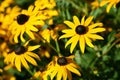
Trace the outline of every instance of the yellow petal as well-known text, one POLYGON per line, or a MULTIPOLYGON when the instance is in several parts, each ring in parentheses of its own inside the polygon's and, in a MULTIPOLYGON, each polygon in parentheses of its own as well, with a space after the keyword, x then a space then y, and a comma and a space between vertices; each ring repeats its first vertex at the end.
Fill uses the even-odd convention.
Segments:
POLYGON ((87 27, 90 29, 92 29, 98 26, 103 26, 103 24, 101 23, 95 23, 87 27))
POLYGON ((24 54, 25 59, 30 63, 36 66, 37 66, 37 64, 35 60, 33 60, 35 59, 31 57, 26 54, 24 54))
POLYGON ((27 25, 30 26, 28 28, 32 31, 38 32, 37 31, 39 30, 37 28, 31 25, 27 25))
POLYGON ((84 26, 88 26, 91 22, 93 18, 93 16, 91 16, 87 18, 85 22, 84 26))
POLYGON ((61 36, 60 37, 59 39, 72 37, 74 34, 70 35, 72 34, 65 34, 61 36))
POLYGON ((26 52, 26 54, 39 60, 40 60, 40 58, 36 53, 30 52, 26 52))
POLYGON ((56 68, 55 68, 53 72, 51 74, 51 80, 53 80, 53 79, 56 75, 58 71, 56 68))
POLYGON ((61 80, 62 76, 62 72, 60 71, 63 69, 59 68, 59 72, 57 74, 57 79, 55 80, 61 80))
POLYGON ((21 62, 23 66, 27 69, 29 69, 29 67, 23 55, 21 57, 21 62))
POLYGON ((64 33, 70 34, 74 34, 76 32, 71 29, 66 29, 61 31, 64 33))
POLYGON ((106 11, 108 14, 110 10, 114 3, 110 3, 107 7, 106 11))
POLYGON ((34 35, 33 34, 30 30, 26 30, 26 32, 31 39, 35 39, 34 35))
POLYGON ((85 49, 85 40, 83 35, 80 36, 79 45, 82 53, 84 53, 85 49))
POLYGON ((99 39, 103 40, 104 38, 98 35, 94 34, 87 34, 87 37, 94 39, 99 39))
POLYGON ((101 7, 107 4, 108 2, 109 4, 109 0, 108 1, 106 0, 104 2, 103 0, 100 4, 101 7))
POLYGON ((22 42, 25 42, 25 39, 23 38, 24 30, 22 30, 20 36, 20 38, 22 42))
MULTIPOLYGON (((63 80, 67 80, 67 72, 66 68, 61 69, 64 71, 62 71, 63 73, 63 80)), ((63 67, 64 67, 64 66, 63 65, 63 67)))
POLYGON ((76 27, 75 24, 71 23, 73 22, 68 21, 64 21, 65 24, 69 26, 67 27, 74 28, 76 27))
POLYGON ((76 26, 80 25, 80 22, 77 16, 73 16, 73 20, 76 26))
POLYGON ((18 43, 18 38, 20 34, 20 31, 19 31, 15 34, 14 39, 15 43, 18 43))
POLYGON ((94 28, 96 29, 92 29, 87 32, 89 33, 96 33, 105 31, 105 28, 94 28))
POLYGON ((21 56, 17 56, 15 59, 15 65, 18 71, 21 71, 21 56))
POLYGON ((75 41, 76 36, 74 36, 68 40, 65 45, 65 48, 71 43, 75 41))
POLYGON ((91 41, 88 37, 84 36, 85 38, 86 44, 91 47, 93 48, 94 46, 91 42, 91 41))
POLYGON ((81 76, 80 72, 75 68, 69 65, 66 66, 68 70, 78 75, 79 76, 81 76))
POLYGON ((40 46, 41 45, 36 45, 34 46, 28 46, 28 51, 32 51, 39 48, 40 46))
POLYGON ((81 24, 79 25, 84 25, 85 20, 85 16, 83 16, 81 20, 81 24))
POLYGON ((70 53, 72 53, 74 49, 77 44, 79 39, 79 35, 78 35, 74 37, 74 40, 71 45, 70 49, 70 53))

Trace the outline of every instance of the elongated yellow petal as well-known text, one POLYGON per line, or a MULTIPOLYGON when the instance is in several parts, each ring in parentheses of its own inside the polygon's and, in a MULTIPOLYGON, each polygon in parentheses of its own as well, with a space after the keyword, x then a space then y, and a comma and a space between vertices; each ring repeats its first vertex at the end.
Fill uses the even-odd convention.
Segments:
POLYGON ((79 39, 79 35, 78 35, 74 37, 74 40, 71 45, 70 49, 70 53, 72 53, 74 49, 77 44, 79 39))
POLYGON ((51 80, 53 80, 53 79, 56 75, 58 71, 59 70, 55 68, 53 72, 51 74, 51 80))
POLYGON ((108 14, 110 10, 114 3, 110 3, 107 7, 106 11, 108 14))
POLYGON ((22 55, 21 58, 21 62, 23 66, 27 69, 29 69, 29 67, 24 57, 24 55, 22 55))
POLYGON ((84 26, 88 26, 91 22, 93 18, 93 16, 91 16, 87 18, 85 22, 84 26))
POLYGON ((104 2, 103 0, 100 4, 100 6, 103 6, 107 4, 108 2, 109 4, 109 0, 108 1, 106 0, 104 2))
POLYGON ((93 48, 95 46, 90 42, 92 42, 88 37, 84 35, 85 39, 87 45, 93 48))
POLYGON ((101 23, 97 23, 93 24, 87 27, 90 29, 92 29, 98 26, 103 26, 103 24, 101 23))
POLYGON ((20 34, 20 30, 17 30, 19 31, 15 34, 14 39, 15 43, 18 43, 18 38, 20 34))
POLYGON ((82 53, 84 53, 85 49, 85 40, 83 35, 80 36, 79 45, 82 53))
POLYGON ((78 75, 79 76, 81 76, 80 72, 75 68, 69 65, 66 66, 68 70, 78 75))
POLYGON ((39 48, 40 46, 41 45, 36 45, 34 46, 28 46, 28 51, 32 51, 39 48))
POLYGON ((25 38, 24 40, 23 35, 25 31, 23 30, 22 29, 20 36, 21 41, 24 42, 25 42, 25 38))
POLYGON ((31 57, 25 54, 24 55, 25 59, 30 63, 33 65, 37 66, 37 64, 35 60, 31 57))
POLYGON ((36 53, 30 52, 26 52, 26 54, 39 60, 40 60, 40 58, 36 53))
POLYGON ((61 80, 62 76, 62 71, 61 73, 62 69, 60 67, 59 70, 57 74, 57 79, 55 80, 61 80))
POLYGON ((77 36, 74 36, 68 40, 65 45, 65 49, 70 43, 74 42, 77 36))
POLYGON ((81 24, 79 25, 84 25, 85 21, 85 16, 83 16, 81 20, 81 24))
POLYGON ((14 64, 15 59, 17 56, 14 52, 10 54, 12 55, 10 56, 11 58, 11 63, 14 64))
POLYGON ((87 34, 86 33, 87 37, 94 39, 98 39, 103 40, 104 38, 98 35, 94 34, 87 34))
POLYGON ((77 16, 73 16, 73 20, 75 24, 75 26, 81 25, 80 24, 80 22, 77 16))
POLYGON ((34 35, 33 34, 30 30, 26 30, 26 32, 31 39, 35 39, 34 35))
POLYGON ((71 23, 73 22, 68 21, 64 21, 65 24, 69 26, 67 27, 74 28, 76 27, 75 24, 71 23))
POLYGON ((96 33, 105 31, 105 28, 94 28, 96 29, 92 29, 87 32, 89 33, 96 33))
POLYGON ((66 29, 61 31, 64 33, 70 34, 74 34, 76 32, 71 29, 66 29))
MULTIPOLYGON (((63 80, 67 80, 67 72, 66 68, 61 69, 63 70, 62 73, 63 71, 62 75, 63 73, 63 80)), ((63 65, 63 67, 64 67, 64 66, 63 65)))
POLYGON ((60 35, 59 39, 72 37, 74 34, 70 35, 71 34, 65 34, 61 36, 60 35))
POLYGON ((21 56, 17 56, 15 59, 15 65, 18 71, 21 71, 21 56))
POLYGON ((30 30, 33 31, 37 32, 39 30, 37 28, 31 25, 28 25, 30 30))

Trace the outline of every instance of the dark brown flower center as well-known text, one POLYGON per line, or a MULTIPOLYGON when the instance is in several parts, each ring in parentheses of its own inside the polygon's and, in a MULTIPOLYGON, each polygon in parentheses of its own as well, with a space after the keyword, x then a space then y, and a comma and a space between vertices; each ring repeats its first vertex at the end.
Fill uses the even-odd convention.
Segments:
POLYGON ((24 23, 28 21, 29 18, 30 17, 24 14, 21 14, 17 16, 17 22, 19 25, 23 25, 24 23))
POLYGON ((0 22, 0 25, 2 25, 2 22, 0 22))
POLYGON ((0 44, 4 42, 5 39, 2 37, 0 37, 0 44))
POLYGON ((59 59, 58 57, 57 63, 60 65, 66 65, 67 63, 67 59, 64 57, 60 57, 59 59))
POLYGON ((117 9, 118 8, 120 7, 120 3, 119 1, 116 5, 117 9))
POLYGON ((18 55, 23 54, 25 51, 26 53, 26 50, 24 46, 19 46, 15 49, 15 53, 18 55))
POLYGON ((78 26, 77 26, 75 30, 77 34, 82 35, 80 34, 85 34, 87 32, 87 28, 85 26, 81 25, 80 25, 78 26))

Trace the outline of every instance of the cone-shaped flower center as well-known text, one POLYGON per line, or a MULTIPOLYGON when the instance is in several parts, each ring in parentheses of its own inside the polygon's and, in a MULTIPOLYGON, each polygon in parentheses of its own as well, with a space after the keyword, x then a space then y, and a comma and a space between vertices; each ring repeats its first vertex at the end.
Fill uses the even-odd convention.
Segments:
POLYGON ((28 21, 29 18, 30 17, 24 14, 21 14, 17 16, 17 22, 20 26, 21 25, 28 21))
POLYGON ((18 55, 23 54, 25 51, 26 53, 26 50, 24 46, 20 46, 15 49, 15 53, 18 55))
POLYGON ((59 59, 58 57, 57 63, 60 65, 66 65, 67 63, 67 59, 64 57, 60 57, 59 59))
POLYGON ((86 27, 82 25, 78 25, 75 30, 77 34, 82 35, 80 34, 85 34, 87 32, 87 28, 86 27))

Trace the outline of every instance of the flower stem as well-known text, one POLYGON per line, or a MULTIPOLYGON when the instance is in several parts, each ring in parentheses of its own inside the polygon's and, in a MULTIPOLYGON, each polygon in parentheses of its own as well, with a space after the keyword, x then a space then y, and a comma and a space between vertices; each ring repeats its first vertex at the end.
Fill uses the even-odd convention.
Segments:
POLYGON ((58 54, 58 56, 62 56, 62 53, 61 55, 59 45, 57 40, 55 40, 56 47, 58 54))

